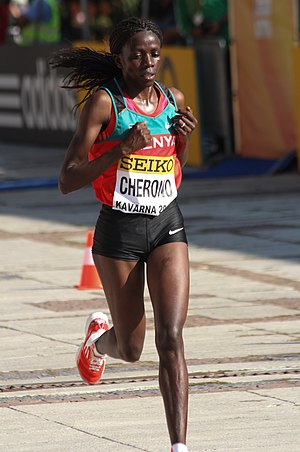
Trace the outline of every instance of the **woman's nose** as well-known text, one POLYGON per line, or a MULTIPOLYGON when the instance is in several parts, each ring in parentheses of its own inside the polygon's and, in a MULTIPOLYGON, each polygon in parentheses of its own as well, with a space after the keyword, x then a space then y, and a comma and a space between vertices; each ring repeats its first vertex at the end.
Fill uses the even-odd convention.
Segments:
POLYGON ((149 54, 145 54, 143 60, 143 64, 147 67, 152 66, 153 64, 153 59, 151 55, 149 54))

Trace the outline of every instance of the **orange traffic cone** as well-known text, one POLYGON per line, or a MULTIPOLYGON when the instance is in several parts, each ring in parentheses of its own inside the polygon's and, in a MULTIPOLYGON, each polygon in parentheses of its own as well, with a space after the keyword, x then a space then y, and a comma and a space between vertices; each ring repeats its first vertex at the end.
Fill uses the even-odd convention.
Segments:
POLYGON ((79 285, 74 286, 80 290, 99 289, 103 289, 103 287, 95 266, 92 255, 92 248, 94 232, 92 231, 88 231, 86 239, 86 245, 83 264, 82 268, 81 279, 79 285))

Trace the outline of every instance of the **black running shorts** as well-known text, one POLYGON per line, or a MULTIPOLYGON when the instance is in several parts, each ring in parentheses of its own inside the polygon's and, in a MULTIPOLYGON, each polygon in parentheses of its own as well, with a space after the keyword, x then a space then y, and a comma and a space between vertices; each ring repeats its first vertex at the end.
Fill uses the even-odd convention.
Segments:
POLYGON ((99 254, 108 257, 123 260, 141 260, 146 262, 150 252, 157 247, 168 243, 177 242, 187 242, 182 215, 175 199, 159 216, 152 216, 141 214, 124 213, 113 209, 107 205, 103 205, 101 210, 95 227, 94 240, 92 251, 93 254, 99 254))

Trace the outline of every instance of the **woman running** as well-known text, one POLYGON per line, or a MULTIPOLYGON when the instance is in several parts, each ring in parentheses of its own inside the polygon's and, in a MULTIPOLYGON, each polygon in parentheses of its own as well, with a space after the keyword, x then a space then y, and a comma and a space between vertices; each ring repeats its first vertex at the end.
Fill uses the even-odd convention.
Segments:
POLYGON ((122 21, 115 27, 110 36, 110 52, 100 52, 85 48, 61 49, 50 61, 52 67, 68 67, 67 85, 88 90, 77 128, 66 153, 59 179, 59 188, 64 195, 91 183, 102 206, 95 228, 92 254, 106 295, 113 326, 109 328, 107 316, 99 311, 90 315, 86 325, 86 337, 78 353, 77 364, 80 375, 89 384, 97 384, 103 373, 107 355, 128 362, 139 361, 143 348, 146 326, 144 301, 145 265, 147 283, 153 308, 155 328, 155 341, 159 358, 159 383, 164 404, 172 452, 187 452, 188 377, 182 333, 187 314, 189 295, 189 266, 187 240, 182 217, 176 199, 182 176, 181 169, 186 162, 190 137, 197 124, 191 108, 185 105, 183 94, 176 88, 168 88, 156 81, 161 56, 162 34, 156 24, 148 20, 133 17, 122 21))

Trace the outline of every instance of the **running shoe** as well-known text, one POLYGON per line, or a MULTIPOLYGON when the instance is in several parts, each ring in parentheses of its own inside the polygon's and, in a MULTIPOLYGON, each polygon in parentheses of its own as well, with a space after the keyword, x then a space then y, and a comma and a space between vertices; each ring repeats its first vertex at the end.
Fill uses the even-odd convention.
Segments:
POLYGON ((97 352, 95 344, 99 337, 108 330, 108 319, 106 315, 100 312, 94 312, 87 319, 85 330, 86 335, 85 340, 78 349, 77 358, 77 366, 80 375, 85 382, 89 384, 94 384, 98 383, 102 376, 105 368, 106 360, 106 355, 101 355, 97 352))

